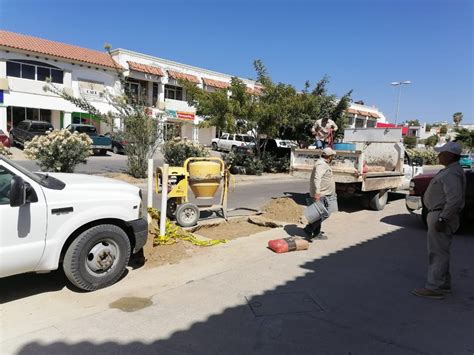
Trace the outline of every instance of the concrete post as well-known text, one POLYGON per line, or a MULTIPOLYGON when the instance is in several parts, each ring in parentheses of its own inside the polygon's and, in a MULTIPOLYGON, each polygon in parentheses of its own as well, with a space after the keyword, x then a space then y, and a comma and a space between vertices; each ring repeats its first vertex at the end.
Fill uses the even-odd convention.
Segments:
POLYGON ((168 174, 169 166, 168 164, 164 164, 162 170, 162 185, 161 189, 162 199, 161 203, 160 220, 160 236, 163 237, 166 235, 166 215, 167 207, 168 185, 168 174))
POLYGON ((72 124, 72 113, 70 112, 64 112, 63 121, 63 128, 65 128, 69 125, 72 124))
POLYGON ((0 107, 0 130, 1 130, 6 134, 8 134, 7 129, 7 107, 0 107))

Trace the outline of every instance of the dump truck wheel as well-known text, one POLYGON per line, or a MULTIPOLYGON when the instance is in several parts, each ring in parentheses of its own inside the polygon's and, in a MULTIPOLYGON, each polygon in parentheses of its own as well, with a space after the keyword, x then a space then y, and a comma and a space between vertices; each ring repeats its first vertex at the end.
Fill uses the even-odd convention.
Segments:
POLYGON ((385 190, 381 190, 371 194, 370 196, 369 205, 371 209, 379 211, 384 209, 388 199, 388 192, 385 190))
POLYGON ((184 203, 186 204, 179 205, 176 211, 176 220, 178 224, 182 227, 190 227, 196 225, 199 219, 200 215, 199 208, 195 205, 191 203, 184 203))

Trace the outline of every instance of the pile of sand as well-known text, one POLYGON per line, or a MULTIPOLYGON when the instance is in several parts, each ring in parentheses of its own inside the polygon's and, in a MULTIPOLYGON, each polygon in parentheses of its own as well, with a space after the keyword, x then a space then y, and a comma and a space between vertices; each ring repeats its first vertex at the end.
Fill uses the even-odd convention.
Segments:
POLYGON ((204 224, 193 229, 193 233, 202 236, 213 239, 229 239, 227 240, 235 239, 241 237, 245 237, 264 231, 271 229, 271 227, 259 225, 250 222, 246 219, 230 219, 232 220, 222 222, 217 224, 204 224))
POLYGON ((289 223, 304 224, 305 222, 303 215, 304 211, 304 207, 297 204, 293 199, 286 197, 274 199, 265 205, 262 209, 264 213, 263 216, 268 219, 289 223))

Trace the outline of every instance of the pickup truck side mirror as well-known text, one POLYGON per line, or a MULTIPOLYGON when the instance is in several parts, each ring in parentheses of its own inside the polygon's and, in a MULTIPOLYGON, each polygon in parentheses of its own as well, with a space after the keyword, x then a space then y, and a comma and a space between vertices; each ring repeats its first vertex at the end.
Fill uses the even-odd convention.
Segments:
POLYGON ((26 204, 26 197, 27 189, 24 180, 19 176, 14 176, 11 181, 10 194, 9 192, 10 202, 10 206, 13 207, 18 207, 22 206, 26 204))
POLYGON ((412 166, 423 166, 423 159, 420 157, 416 157, 412 159, 412 166))

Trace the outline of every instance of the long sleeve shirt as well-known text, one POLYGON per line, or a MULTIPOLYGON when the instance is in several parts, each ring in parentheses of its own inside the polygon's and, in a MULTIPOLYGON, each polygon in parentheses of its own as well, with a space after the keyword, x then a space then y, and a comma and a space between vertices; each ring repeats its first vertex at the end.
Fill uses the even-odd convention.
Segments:
POLYGON ((316 133, 316 138, 320 140, 326 141, 328 137, 331 130, 333 131, 337 131, 338 130, 338 126, 336 124, 332 119, 328 119, 324 125, 321 118, 314 123, 312 131, 316 133))
POLYGON ((454 162, 443 169, 439 171, 437 175, 432 179, 424 195, 423 200, 425 206, 430 210, 441 210, 439 217, 443 218, 449 221, 454 215, 458 215, 464 207, 465 202, 466 176, 459 162, 454 162))
POLYGON ((311 174, 309 190, 312 198, 315 194, 319 194, 322 196, 327 196, 332 195, 336 193, 336 188, 332 170, 328 163, 322 158, 319 158, 315 163, 311 174))

